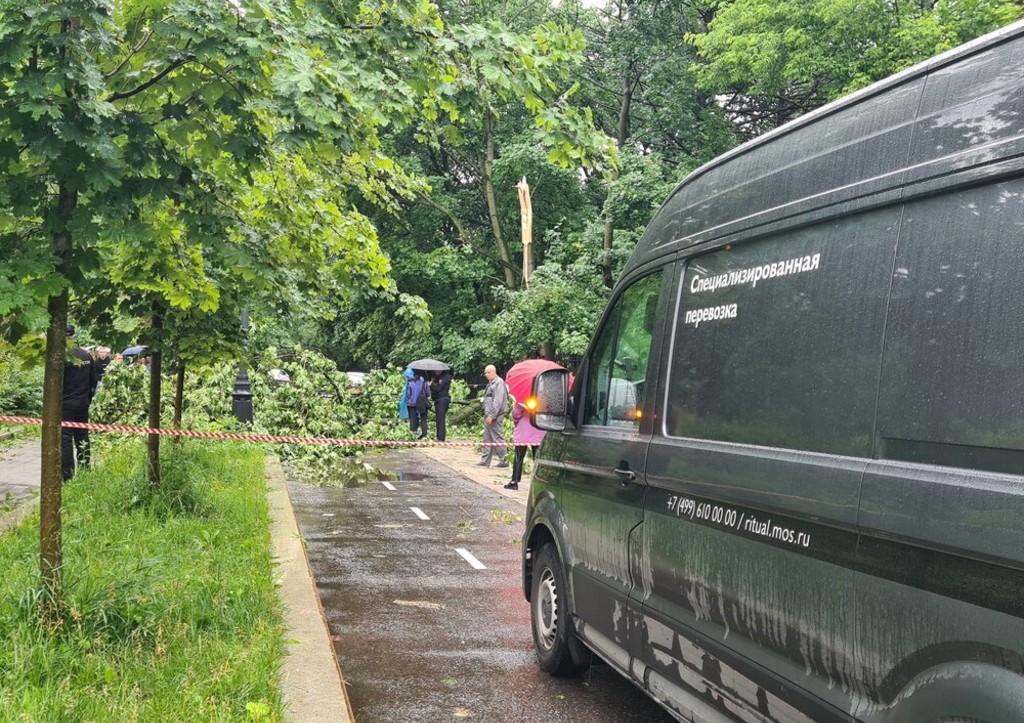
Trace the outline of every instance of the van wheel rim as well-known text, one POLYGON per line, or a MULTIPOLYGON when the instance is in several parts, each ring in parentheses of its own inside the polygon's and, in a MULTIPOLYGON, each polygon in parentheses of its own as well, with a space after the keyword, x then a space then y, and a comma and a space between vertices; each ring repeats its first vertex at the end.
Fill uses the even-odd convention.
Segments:
POLYGON ((545 569, 542 574, 535 606, 535 624, 539 641, 545 650, 549 650, 554 646, 558 619, 558 593, 554 581, 554 575, 550 569, 545 569))

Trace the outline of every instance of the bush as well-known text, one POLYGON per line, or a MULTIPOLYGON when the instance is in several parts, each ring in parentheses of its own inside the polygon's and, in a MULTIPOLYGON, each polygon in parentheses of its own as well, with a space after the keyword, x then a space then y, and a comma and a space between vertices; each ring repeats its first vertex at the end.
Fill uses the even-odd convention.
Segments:
POLYGON ((12 415, 38 417, 42 414, 43 370, 40 366, 24 367, 12 352, 0 352, 0 413, 12 415))

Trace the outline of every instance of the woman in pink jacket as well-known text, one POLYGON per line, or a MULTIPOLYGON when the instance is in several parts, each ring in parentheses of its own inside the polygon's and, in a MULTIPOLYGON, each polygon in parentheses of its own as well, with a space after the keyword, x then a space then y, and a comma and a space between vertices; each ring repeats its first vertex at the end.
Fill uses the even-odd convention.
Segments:
POLYGON ((535 460, 537 450, 545 435, 544 431, 536 428, 530 421, 528 412, 524 404, 516 402, 511 412, 514 425, 513 435, 514 457, 511 481, 504 486, 505 489, 516 490, 521 479, 527 449, 529 446, 531 453, 531 458, 535 460))

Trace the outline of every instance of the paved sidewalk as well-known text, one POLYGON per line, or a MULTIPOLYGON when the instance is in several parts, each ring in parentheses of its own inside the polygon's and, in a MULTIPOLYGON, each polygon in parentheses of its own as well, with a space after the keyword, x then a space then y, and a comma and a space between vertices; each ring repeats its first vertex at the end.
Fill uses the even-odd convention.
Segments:
POLYGON ((503 468, 476 466, 480 459, 480 452, 471 447, 424 447, 415 450, 452 469, 460 475, 496 492, 519 502, 525 506, 529 495, 530 483, 530 475, 525 472, 517 490, 507 490, 502 486, 511 480, 511 466, 503 468))
POLYGON ((35 509, 38 499, 41 459, 39 441, 35 439, 15 444, 8 448, 0 449, 0 535, 16 526, 35 509))
POLYGON ((38 493, 41 461, 40 456, 39 440, 28 440, 0 450, 0 502, 5 496, 19 499, 33 496, 38 493))

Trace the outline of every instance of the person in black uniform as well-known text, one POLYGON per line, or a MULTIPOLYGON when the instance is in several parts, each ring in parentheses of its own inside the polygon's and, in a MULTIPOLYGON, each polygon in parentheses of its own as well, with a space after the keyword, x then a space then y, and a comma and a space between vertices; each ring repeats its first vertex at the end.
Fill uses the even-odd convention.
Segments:
MULTIPOLYGON (((99 379, 98 366, 87 351, 77 346, 70 351, 71 359, 65 361, 62 404, 62 421, 89 422, 89 407, 96 390, 99 379)), ((89 433, 87 429, 74 429, 61 427, 61 467, 63 480, 67 481, 75 474, 76 464, 85 467, 89 465, 91 455, 89 433)), ((69 324, 66 330, 68 338, 74 338, 75 328, 69 324)))
POLYGON ((430 396, 434 403, 436 426, 436 437, 438 441, 446 441, 446 414, 450 404, 450 396, 451 374, 447 371, 434 371, 430 383, 430 396))

